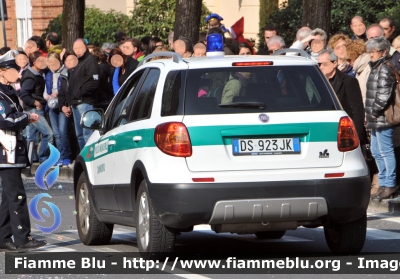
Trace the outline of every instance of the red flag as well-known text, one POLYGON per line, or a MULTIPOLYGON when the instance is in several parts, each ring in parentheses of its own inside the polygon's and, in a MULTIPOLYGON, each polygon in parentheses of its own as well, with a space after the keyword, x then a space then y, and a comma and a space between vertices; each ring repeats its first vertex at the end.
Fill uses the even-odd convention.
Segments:
POLYGON ((245 42, 249 45, 252 49, 253 54, 255 54, 254 47, 253 49, 253 44, 243 36, 244 30, 244 17, 241 17, 237 22, 232 25, 230 29, 231 29, 232 34, 238 42, 238 43, 245 42))

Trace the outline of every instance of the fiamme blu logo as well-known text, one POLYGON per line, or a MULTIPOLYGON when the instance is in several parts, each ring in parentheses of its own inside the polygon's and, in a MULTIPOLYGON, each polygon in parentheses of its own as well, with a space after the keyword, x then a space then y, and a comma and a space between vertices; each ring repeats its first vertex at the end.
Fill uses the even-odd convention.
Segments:
MULTIPOLYGON (((39 225, 41 224, 35 223, 35 225, 41 232, 46 233, 50 233, 56 230, 60 226, 61 222, 61 214, 59 208, 53 203, 43 199, 50 199, 53 197, 47 193, 40 193, 33 197, 29 205, 29 210, 31 215, 34 219, 40 223, 44 223, 48 221, 54 219, 53 223, 50 227, 39 225)), ((41 164, 37 169, 35 175, 35 184, 43 190, 47 191, 53 186, 57 179, 59 175, 59 166, 57 165, 53 170, 49 171, 58 161, 60 157, 60 153, 53 145, 49 143, 50 155, 48 159, 41 164)))

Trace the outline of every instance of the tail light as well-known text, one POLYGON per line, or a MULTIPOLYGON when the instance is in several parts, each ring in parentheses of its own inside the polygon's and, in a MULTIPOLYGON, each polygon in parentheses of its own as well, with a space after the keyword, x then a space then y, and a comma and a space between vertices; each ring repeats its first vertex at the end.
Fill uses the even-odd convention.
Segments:
POLYGON ((190 157, 192 154, 192 148, 188 132, 186 127, 183 123, 177 122, 169 122, 162 124, 158 125, 155 129, 154 139, 157 147, 163 152, 169 155, 180 157, 190 157))
POLYGON ((233 61, 232 66, 272 66, 273 64, 273 62, 271 61, 264 61, 260 62, 234 62, 233 61))
POLYGON ((350 151, 356 149, 359 145, 359 139, 353 122, 350 117, 346 116, 341 118, 339 123, 338 138, 338 150, 343 152, 348 151, 350 151))

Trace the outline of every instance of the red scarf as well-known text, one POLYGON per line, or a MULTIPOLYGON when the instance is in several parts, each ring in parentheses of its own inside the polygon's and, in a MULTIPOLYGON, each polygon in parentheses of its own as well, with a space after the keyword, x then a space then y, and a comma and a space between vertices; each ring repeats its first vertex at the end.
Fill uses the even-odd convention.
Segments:
POLYGON ((140 51, 136 53, 134 57, 136 60, 144 54, 140 51))

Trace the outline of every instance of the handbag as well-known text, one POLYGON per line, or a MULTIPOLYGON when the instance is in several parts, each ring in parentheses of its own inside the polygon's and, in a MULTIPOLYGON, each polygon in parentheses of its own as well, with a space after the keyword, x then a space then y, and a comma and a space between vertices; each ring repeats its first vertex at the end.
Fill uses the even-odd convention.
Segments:
POLYGON ((48 107, 52 109, 54 109, 58 108, 58 97, 54 98, 55 97, 50 97, 50 98, 47 102, 48 107))
POLYGON ((397 71, 390 63, 386 62, 387 65, 391 67, 394 72, 396 80, 396 85, 394 93, 390 98, 389 105, 385 111, 384 114, 388 122, 394 125, 400 123, 400 78, 397 72, 397 71))

